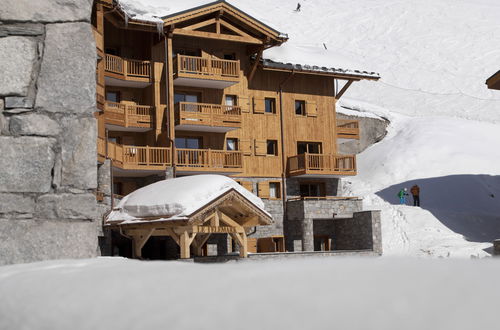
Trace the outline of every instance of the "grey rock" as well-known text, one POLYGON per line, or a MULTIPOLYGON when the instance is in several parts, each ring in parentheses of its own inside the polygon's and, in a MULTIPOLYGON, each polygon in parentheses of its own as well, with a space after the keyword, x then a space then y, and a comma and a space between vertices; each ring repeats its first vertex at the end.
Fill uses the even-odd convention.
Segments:
POLYGON ((96 141, 97 135, 96 120, 93 118, 63 118, 61 121, 62 132, 61 139, 61 157, 62 161, 61 182, 61 186, 66 186, 81 189, 95 189, 97 186, 97 158, 96 141))
POLYGON ((26 115, 12 116, 10 122, 10 131, 12 135, 26 135, 49 136, 57 136, 60 132, 60 128, 58 123, 47 116, 39 114, 31 113, 26 115))
POLYGON ((95 44, 89 23, 67 23, 65 24, 48 24, 47 28, 44 52, 39 78, 37 83, 38 89, 36 101, 36 107, 53 112, 91 113, 96 111, 96 82, 95 78, 96 58, 95 44))
POLYGON ((0 192, 48 192, 50 188, 52 178, 51 173, 54 163, 54 159, 55 155, 53 150, 56 140, 51 138, 37 137, 20 137, 0 136, 0 172, 0 192))
POLYGON ((59 220, 94 220, 97 215, 97 204, 95 196, 91 193, 83 194, 72 194, 66 193, 64 194, 49 194, 40 196, 37 200, 35 211, 36 217, 40 219, 59 220))
POLYGON ((5 117, 1 111, 0 113, 0 135, 10 135, 9 128, 9 122, 8 118, 5 117))
POLYGON ((35 202, 33 197, 20 194, 0 193, 0 213, 13 213, 11 212, 20 213, 33 213, 35 208, 35 202))
POLYGON ((46 22, 89 21, 90 17, 92 0, 35 0, 2 0, 2 9, 0 12, 0 21, 17 21, 40 22, 46 22))
MULTIPOLYGON (((14 36, 10 37, 0 38, 0 95, 27 95, 31 80, 34 64, 37 57, 36 42, 33 38, 14 36)), ((6 7, 2 4, 2 10, 6 7)))
POLYGON ((0 219, 0 265, 7 264, 32 262, 36 261, 53 259, 82 258, 90 258, 96 256, 98 247, 96 227, 95 222, 83 221, 49 221, 13 219, 0 219))
POLYGON ((12 97, 6 97, 5 100, 5 106, 7 109, 18 108, 33 108, 34 102, 33 104, 33 99, 30 97, 14 97, 10 96, 12 97))
POLYGON ((6 24, 0 25, 0 35, 9 36, 7 35, 16 36, 36 36, 44 34, 44 24, 25 23, 23 24, 6 24))

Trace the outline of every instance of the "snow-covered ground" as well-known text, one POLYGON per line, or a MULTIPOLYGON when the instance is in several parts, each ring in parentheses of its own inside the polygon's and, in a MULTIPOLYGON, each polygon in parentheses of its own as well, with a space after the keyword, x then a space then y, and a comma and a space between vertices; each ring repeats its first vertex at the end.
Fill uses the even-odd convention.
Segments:
POLYGON ((21 330, 146 329, 340 329, 420 330, 425 329, 453 330, 468 329, 498 329, 498 308, 500 263, 493 259, 474 260, 418 260, 383 258, 361 259, 327 258, 201 265, 182 262, 143 262, 118 258, 101 258, 90 260, 56 261, 0 267, 0 330, 21 330))

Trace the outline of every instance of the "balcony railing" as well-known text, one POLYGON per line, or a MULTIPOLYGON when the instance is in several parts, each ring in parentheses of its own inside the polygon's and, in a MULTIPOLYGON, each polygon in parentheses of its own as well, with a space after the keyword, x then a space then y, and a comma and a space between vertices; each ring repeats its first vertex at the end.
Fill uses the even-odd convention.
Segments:
POLYGON ((191 125, 199 125, 215 127, 230 127, 237 128, 241 127, 241 107, 237 106, 219 105, 202 103, 180 102, 175 105, 175 112, 176 126, 191 125))
POLYGON ((162 170, 167 166, 171 166, 171 148, 161 147, 137 146, 122 145, 112 142, 106 142, 104 138, 98 137, 97 144, 98 155, 103 158, 109 158, 113 160, 113 166, 124 169, 141 170, 162 170))
POLYGON ((174 63, 174 68, 176 68, 176 72, 177 77, 185 76, 188 77, 203 78, 227 80, 238 80, 240 71, 240 60, 226 60, 210 58, 181 55, 176 55, 174 63))
POLYGON ((105 71, 120 76, 120 78, 125 79, 131 80, 138 79, 150 79, 151 75, 151 61, 146 61, 134 60, 122 58, 118 56, 107 54, 105 54, 105 71))
POLYGON ((102 52, 104 48, 104 43, 102 34, 98 32, 96 28, 94 27, 92 27, 92 29, 96 45, 97 50, 101 51, 102 52))
MULTIPOLYGON (((171 148, 161 147, 138 146, 122 145, 112 142, 107 141, 103 138, 99 137, 97 140, 97 150, 100 162, 105 158, 113 159, 113 166, 123 169, 138 170, 163 170, 167 166, 172 166, 172 157, 171 148)), ((206 149, 176 149, 176 166, 182 171, 207 172, 239 172, 242 167, 243 154, 238 151, 230 151, 206 149)))
POLYGON ((153 113, 154 107, 151 106, 126 104, 106 101, 104 110, 105 114, 105 120, 107 124, 116 125, 124 127, 151 128, 153 127, 153 113))
POLYGON ((356 175, 356 160, 354 155, 343 155, 321 154, 312 154, 306 153, 288 158, 288 171, 290 175, 324 174, 327 175, 356 175))
POLYGON ((243 156, 241 151, 230 151, 206 149, 182 149, 176 148, 177 158, 176 166, 183 167, 193 168, 193 170, 212 170, 216 171, 218 170, 222 171, 225 169, 238 169, 242 168, 242 162, 243 156))
POLYGON ((339 138, 352 139, 359 139, 359 121, 357 120, 349 120, 337 119, 337 137, 339 138))

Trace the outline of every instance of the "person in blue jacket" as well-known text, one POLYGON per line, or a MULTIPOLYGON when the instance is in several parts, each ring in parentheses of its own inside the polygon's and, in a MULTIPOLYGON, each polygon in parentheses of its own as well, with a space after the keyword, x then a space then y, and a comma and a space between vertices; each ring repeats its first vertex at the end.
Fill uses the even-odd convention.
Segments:
POLYGON ((406 204, 406 196, 408 196, 407 189, 408 188, 403 188, 398 192, 397 196, 399 197, 399 204, 404 205, 406 204))

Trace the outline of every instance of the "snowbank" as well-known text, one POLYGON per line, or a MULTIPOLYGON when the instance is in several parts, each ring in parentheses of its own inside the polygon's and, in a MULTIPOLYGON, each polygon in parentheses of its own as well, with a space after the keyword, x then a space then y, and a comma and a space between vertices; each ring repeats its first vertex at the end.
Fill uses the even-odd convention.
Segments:
POLYGON ((0 325, 0 329, 155 329, 159 328, 186 329, 347 329, 421 330, 426 329, 452 330, 471 329, 496 329, 498 325, 498 301, 500 286, 496 285, 500 271, 500 263, 496 260, 407 260, 387 258, 365 259, 346 259, 333 257, 265 262, 243 262, 211 265, 176 262, 144 262, 116 258, 70 261, 56 261, 0 267, 0 325))
POLYGON ((107 219, 108 222, 123 221, 137 221, 144 217, 156 217, 161 216, 163 220, 183 219, 190 215, 197 210, 228 191, 234 189, 242 195, 250 202, 267 214, 264 208, 264 204, 262 200, 244 188, 232 179, 221 175, 195 175, 160 181, 141 188, 124 197, 117 206, 110 214, 107 219))

